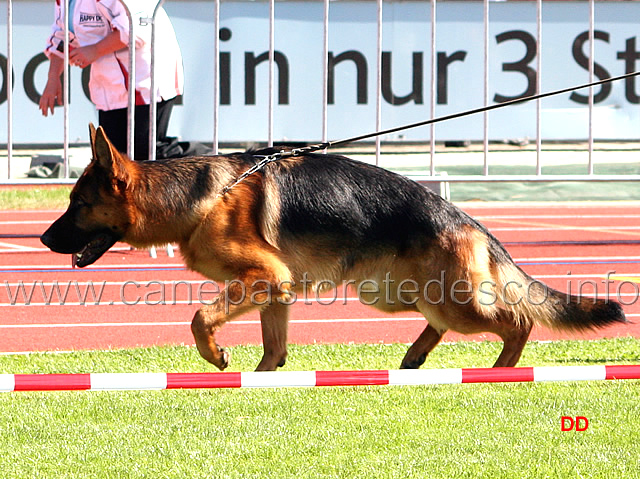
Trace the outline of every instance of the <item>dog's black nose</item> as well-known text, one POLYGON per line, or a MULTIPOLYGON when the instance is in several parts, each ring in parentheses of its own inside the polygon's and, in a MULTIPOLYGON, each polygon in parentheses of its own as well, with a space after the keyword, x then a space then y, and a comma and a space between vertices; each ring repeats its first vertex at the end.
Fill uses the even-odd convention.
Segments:
POLYGON ((52 238, 48 231, 47 231, 41 235, 40 238, 41 243, 42 243, 49 248, 51 248, 52 238))

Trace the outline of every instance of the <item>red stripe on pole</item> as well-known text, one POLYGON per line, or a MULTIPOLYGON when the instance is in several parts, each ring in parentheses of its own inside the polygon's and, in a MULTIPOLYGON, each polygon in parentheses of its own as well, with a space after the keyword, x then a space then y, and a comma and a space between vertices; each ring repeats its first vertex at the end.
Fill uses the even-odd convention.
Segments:
POLYGON ((91 388, 90 374, 14 374, 15 384, 15 391, 52 391, 75 390, 87 390, 91 388))
POLYGON ((525 367, 523 368, 488 368, 466 369, 462 369, 462 383, 483 383, 506 382, 527 382, 534 381, 534 373, 532 367, 525 367))
POLYGON ((604 378, 608 380, 617 379, 640 379, 640 365, 615 365, 611 366, 606 366, 606 378, 604 378))
POLYGON ((347 386, 370 385, 385 385, 389 384, 389 374, 387 370, 364 370, 360 371, 316 371, 316 386, 347 386))
POLYGON ((241 388, 241 372, 214 372, 212 373, 167 373, 167 389, 182 389, 205 388, 241 388))

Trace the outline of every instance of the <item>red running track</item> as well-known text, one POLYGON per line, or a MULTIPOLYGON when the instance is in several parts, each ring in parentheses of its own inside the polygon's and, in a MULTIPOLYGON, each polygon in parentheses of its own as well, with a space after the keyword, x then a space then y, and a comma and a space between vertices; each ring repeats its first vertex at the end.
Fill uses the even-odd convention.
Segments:
MULTIPOLYGON (((37 237, 62 212, 58 211, 0 211, 0 352, 120 348, 168 344, 194 344, 188 324, 200 304, 213 298, 219 286, 184 268, 178 254, 172 259, 162 249, 154 260, 144 251, 133 251, 120 244, 88 269, 71 269, 69 257, 51 253, 42 246, 37 237)), ((640 280, 640 204, 634 203, 569 205, 463 205, 464 209, 489 227, 526 272, 557 289, 620 299, 632 324, 579 335, 561 334, 544 329, 534 329, 532 340, 589 339, 625 336, 640 337, 640 307, 638 303, 640 280)), ((361 304, 352 292, 339 292, 318 298, 302 298, 291 308, 290 343, 412 343, 424 328, 426 321, 417 314, 388 315, 361 304)), ((261 343, 258 314, 254 313, 226 325, 218 336, 219 343, 226 346, 261 343)), ((498 339, 490 334, 465 336, 449 331, 444 341, 498 339)))

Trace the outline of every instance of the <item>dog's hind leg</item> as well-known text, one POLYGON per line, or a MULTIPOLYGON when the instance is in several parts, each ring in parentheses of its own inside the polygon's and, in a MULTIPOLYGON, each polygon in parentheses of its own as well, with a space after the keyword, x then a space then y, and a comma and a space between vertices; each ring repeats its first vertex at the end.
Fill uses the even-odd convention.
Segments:
POLYGON ((427 356, 436 346, 440 341, 445 331, 440 332, 430 325, 427 326, 418 338, 409 349, 402 361, 401 365, 401 369, 418 369, 425 361, 427 356))
POLYGON ((289 304, 277 301, 274 301, 262 311, 260 316, 261 322, 264 353, 261 361, 257 367, 256 371, 272 371, 279 367, 284 366, 287 356, 287 337, 289 314, 289 304))
POLYGON ((525 324, 517 326, 513 326, 507 330, 503 331, 493 331, 502 338, 504 343, 502 351, 493 367, 514 367, 519 360, 523 350, 526 344, 532 328, 532 324, 525 324))

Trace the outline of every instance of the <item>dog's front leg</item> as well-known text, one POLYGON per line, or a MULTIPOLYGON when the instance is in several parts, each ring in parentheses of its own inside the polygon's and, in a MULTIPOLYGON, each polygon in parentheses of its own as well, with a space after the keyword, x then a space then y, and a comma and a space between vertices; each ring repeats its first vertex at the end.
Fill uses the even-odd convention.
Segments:
POLYGON ((284 366, 287 356, 287 337, 289 314, 289 304, 281 301, 274 301, 261 312, 261 322, 264 353, 261 361, 256 370, 259 371, 272 371, 279 367, 284 366))
POLYGON ((216 344, 215 334, 225 323, 254 309, 264 308, 261 317, 265 354, 257 370, 275 370, 279 365, 283 365, 287 354, 286 350, 289 292, 286 286, 290 285, 291 281, 283 281, 256 279, 271 276, 267 271, 254 271, 240 279, 229 281, 226 288, 218 295, 213 303, 199 308, 192 321, 191 328, 198 350, 203 358, 223 370, 229 365, 230 353, 216 344))
POLYGON ((227 322, 257 307, 252 300, 253 296, 251 291, 247 291, 244 281, 235 280, 230 282, 224 290, 217 296, 212 304, 201 307, 196 313, 191 324, 191 329, 199 352, 204 359, 213 364, 222 371, 229 365, 230 353, 216 344, 215 337, 216 332, 227 322))
POLYGON ((216 307, 217 303, 210 306, 204 306, 197 311, 191 323, 191 328, 197 348, 200 354, 204 359, 213 364, 221 370, 223 370, 228 366, 230 358, 230 353, 216 344, 215 339, 215 334, 217 330, 221 328, 225 321, 223 320, 216 307))

